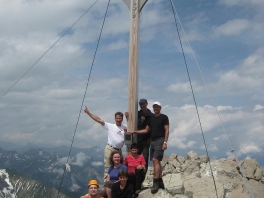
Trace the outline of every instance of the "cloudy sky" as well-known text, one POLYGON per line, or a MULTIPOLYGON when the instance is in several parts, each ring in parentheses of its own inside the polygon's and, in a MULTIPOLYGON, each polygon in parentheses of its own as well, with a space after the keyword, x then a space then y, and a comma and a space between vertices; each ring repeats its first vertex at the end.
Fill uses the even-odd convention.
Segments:
MULTIPOLYGON (((1 140, 21 144, 31 143, 55 146, 63 145, 70 146, 78 118, 86 86, 108 1, 99 0, 77 24, 6 94, 5 93, 67 30, 96 0, 47 0, 43 1, 31 0, 0 0, 0 70, 0 130, 1 140)), ((214 158, 229 156, 230 149, 227 136, 239 157, 250 157, 263 155, 264 145, 264 66, 264 29, 263 16, 264 2, 260 0, 222 0, 212 1, 208 0, 178 1, 172 0, 184 30, 178 25, 188 68, 210 157, 214 158), (220 122, 216 108, 217 108, 224 127, 220 122), (192 50, 190 50, 186 37, 190 43, 192 50), (199 65, 199 69, 194 58, 193 53, 199 65)), ((170 122, 170 135, 167 154, 174 153, 185 155, 192 149, 201 155, 205 154, 204 144, 177 32, 171 5, 169 0, 150 0, 142 10, 140 22, 139 98, 147 98, 151 110, 153 101, 160 101, 163 107, 162 112, 168 115, 170 122)), ((112 0, 109 7, 98 50, 92 70, 84 103, 92 112, 108 122, 114 122, 114 112, 119 111, 126 111, 128 104, 127 94, 129 47, 129 10, 121 0, 112 0)), ((98 145, 104 147, 107 140, 107 133, 99 124, 94 122, 82 111, 78 125, 73 146, 83 148, 98 145)))

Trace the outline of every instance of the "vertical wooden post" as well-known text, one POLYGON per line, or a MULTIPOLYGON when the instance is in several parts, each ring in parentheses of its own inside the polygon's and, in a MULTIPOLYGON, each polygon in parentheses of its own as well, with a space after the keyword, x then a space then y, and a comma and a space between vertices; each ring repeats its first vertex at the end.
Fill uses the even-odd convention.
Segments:
MULTIPOLYGON (((139 7, 139 0, 131 0, 130 9, 130 41, 129 62, 129 68, 128 89, 128 111, 129 113, 128 126, 127 126, 129 131, 132 131, 137 129, 137 121, 138 99, 138 59, 139 37, 139 16, 140 12, 139 7)), ((136 142, 136 135, 133 135, 134 142, 136 142)))
MULTIPOLYGON (((129 60, 129 66, 128 87, 128 107, 129 117, 127 125, 128 131, 133 131, 137 129, 137 125, 138 103, 138 62, 139 36, 139 26, 140 12, 143 7, 148 0, 123 0, 126 4, 130 10, 130 39, 129 60)), ((137 143, 137 138, 135 133, 133 136, 133 141, 137 143)), ((131 145, 127 145, 127 153, 129 150, 129 146, 131 145)))

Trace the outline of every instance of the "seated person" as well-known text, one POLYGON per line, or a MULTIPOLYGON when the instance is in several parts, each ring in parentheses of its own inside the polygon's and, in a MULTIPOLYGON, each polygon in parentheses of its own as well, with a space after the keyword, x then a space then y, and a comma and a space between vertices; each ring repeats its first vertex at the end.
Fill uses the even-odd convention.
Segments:
POLYGON ((97 181, 95 180, 90 180, 88 184, 88 186, 89 194, 84 195, 86 196, 81 196, 81 198, 104 198, 104 197, 98 194, 99 189, 99 185, 97 181))
POLYGON ((127 182, 128 178, 128 174, 127 170, 120 170, 118 173, 118 175, 119 181, 113 184, 112 186, 111 197, 114 198, 132 198, 133 194, 133 185, 127 182))
POLYGON ((127 170, 127 166, 123 164, 123 157, 121 152, 117 150, 115 151, 113 151, 110 156, 109 161, 111 165, 109 168, 108 173, 105 184, 105 190, 108 197, 109 198, 111 198, 111 190, 113 183, 117 182, 118 180, 118 172, 121 170, 127 170))
POLYGON ((141 186, 144 180, 144 171, 146 163, 144 158, 143 156, 138 154, 139 147, 138 146, 136 143, 133 143, 130 148, 131 150, 130 149, 131 154, 127 155, 124 161, 124 164, 127 165, 128 169, 128 174, 129 180, 132 184, 134 187, 135 194, 137 197, 141 189, 141 186))

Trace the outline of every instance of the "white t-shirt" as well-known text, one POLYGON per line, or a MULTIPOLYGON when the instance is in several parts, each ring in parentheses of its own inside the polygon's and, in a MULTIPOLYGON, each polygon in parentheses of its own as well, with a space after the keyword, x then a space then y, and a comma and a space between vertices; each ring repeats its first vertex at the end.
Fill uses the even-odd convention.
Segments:
POLYGON ((108 131, 108 139, 107 143, 111 145, 113 147, 120 149, 123 147, 124 143, 124 135, 125 131, 124 130, 125 126, 121 125, 122 126, 118 126, 115 124, 113 124, 105 122, 104 129, 105 127, 108 131))

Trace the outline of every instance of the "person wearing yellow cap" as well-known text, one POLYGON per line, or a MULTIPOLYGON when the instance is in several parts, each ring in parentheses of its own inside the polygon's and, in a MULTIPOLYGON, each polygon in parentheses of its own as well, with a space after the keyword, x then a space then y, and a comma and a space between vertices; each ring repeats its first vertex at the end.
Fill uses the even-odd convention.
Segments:
POLYGON ((81 196, 81 198, 105 198, 97 193, 99 193, 99 185, 97 181, 98 180, 90 180, 88 184, 89 194, 83 195, 85 196, 81 196))

